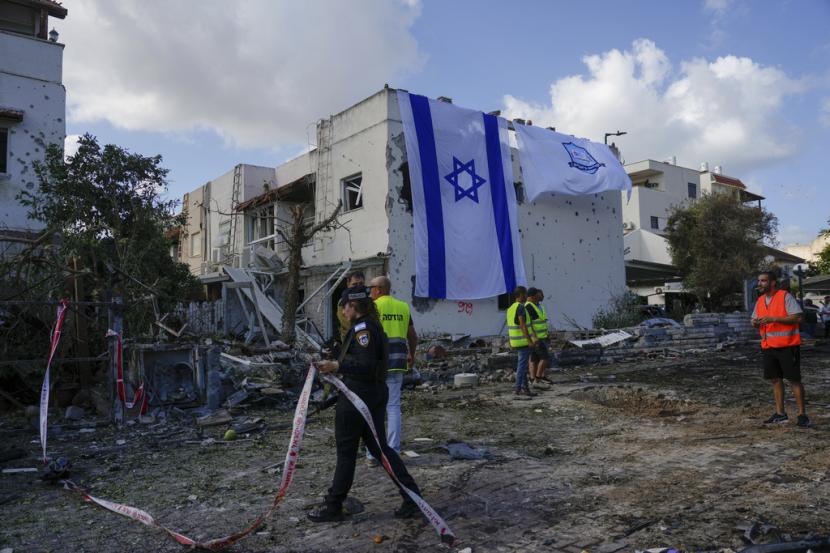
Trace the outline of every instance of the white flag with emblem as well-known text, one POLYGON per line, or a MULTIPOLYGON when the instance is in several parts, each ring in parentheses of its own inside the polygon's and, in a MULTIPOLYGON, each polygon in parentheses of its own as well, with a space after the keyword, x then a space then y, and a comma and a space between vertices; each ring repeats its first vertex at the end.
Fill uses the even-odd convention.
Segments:
POLYGON ((569 195, 579 195, 592 194, 612 190, 626 190, 630 196, 632 184, 622 165, 607 145, 597 143, 534 126, 515 124, 519 155, 522 171, 522 179, 528 198, 533 201, 543 194, 550 193, 569 195))
POLYGON ((504 119, 398 90, 398 99, 404 130, 413 202, 415 244, 416 296, 465 300, 491 297, 511 291, 518 285, 526 284, 517 224, 517 208, 507 127, 504 119))

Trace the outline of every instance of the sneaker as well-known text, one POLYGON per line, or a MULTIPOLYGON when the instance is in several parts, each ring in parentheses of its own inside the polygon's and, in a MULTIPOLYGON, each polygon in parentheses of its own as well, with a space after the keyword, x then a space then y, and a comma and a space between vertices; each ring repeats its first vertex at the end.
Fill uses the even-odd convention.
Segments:
POLYGON ((529 388, 525 388, 523 391, 523 394, 529 397, 534 397, 538 395, 538 394, 534 392, 529 388))
POLYGON ((764 421, 764 424, 777 424, 784 423, 788 422, 788 417, 786 413, 781 414, 777 413, 773 413, 769 418, 764 421))
POLYGON ((797 425, 798 427, 807 428, 811 426, 811 422, 806 414, 800 414, 797 418, 797 425))
POLYGON ((374 458, 366 458, 366 463, 367 467, 371 468, 375 468, 379 466, 380 466, 380 464, 378 460, 374 458))
POLYGON ((336 509, 328 504, 324 504, 307 513, 307 518, 311 521, 316 523, 335 522, 343 521, 345 517, 341 509, 336 509))
POLYGON ((394 517, 400 519, 407 518, 411 518, 419 514, 420 510, 414 501, 408 500, 404 500, 400 507, 394 511, 394 517))

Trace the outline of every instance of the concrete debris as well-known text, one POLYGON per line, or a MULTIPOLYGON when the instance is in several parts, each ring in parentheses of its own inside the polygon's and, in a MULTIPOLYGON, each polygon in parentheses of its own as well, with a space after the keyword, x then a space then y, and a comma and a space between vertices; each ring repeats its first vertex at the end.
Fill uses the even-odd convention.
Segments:
POLYGON ((245 389, 241 389, 228 397, 225 403, 226 407, 230 408, 235 406, 245 401, 248 397, 248 393, 245 389))
POLYGON ((596 338, 584 340, 570 340, 570 343, 581 348, 588 346, 595 346, 606 347, 633 337, 634 336, 623 330, 619 330, 614 332, 600 336, 596 338))
POLYGON ((485 449, 476 449, 463 442, 450 442, 445 446, 451 458, 457 460, 480 460, 484 459, 490 455, 489 451, 485 449))
POLYGON ((196 419, 196 424, 201 427, 205 427, 221 425, 231 422, 233 418, 227 410, 223 409, 210 414, 200 417, 196 419))
POLYGON ((69 405, 66 409, 64 416, 64 419, 70 421, 78 421, 84 418, 85 412, 83 408, 73 405, 69 405))
POLYGON ((472 388, 478 386, 478 375, 473 373, 462 373, 454 375, 454 388, 472 388))
POLYGON ((427 353, 427 360, 439 360, 445 358, 447 355, 447 351, 443 346, 439 345, 433 345, 428 348, 427 353))

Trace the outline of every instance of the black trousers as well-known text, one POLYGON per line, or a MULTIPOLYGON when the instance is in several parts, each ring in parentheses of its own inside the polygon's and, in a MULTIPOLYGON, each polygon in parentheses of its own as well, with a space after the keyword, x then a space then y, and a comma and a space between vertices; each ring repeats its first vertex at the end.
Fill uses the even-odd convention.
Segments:
MULTIPOLYGON (((361 415, 348 399, 341 395, 336 406, 335 431, 337 460, 334 478, 325 500, 331 508, 340 509, 349 492, 353 482, 360 441, 362 438, 367 448, 374 458, 380 460, 380 452, 369 427, 361 415)), ((385 382, 377 383, 367 383, 344 379, 344 383, 365 402, 371 413, 374 425, 382 444, 383 452, 390 464, 393 471, 402 484, 420 496, 420 489, 406 469, 399 455, 386 444, 385 416, 388 397, 388 390, 385 382)), ((406 501, 411 498, 400 488, 399 492, 406 501)), ((378 477, 388 477, 378 472, 378 477)))

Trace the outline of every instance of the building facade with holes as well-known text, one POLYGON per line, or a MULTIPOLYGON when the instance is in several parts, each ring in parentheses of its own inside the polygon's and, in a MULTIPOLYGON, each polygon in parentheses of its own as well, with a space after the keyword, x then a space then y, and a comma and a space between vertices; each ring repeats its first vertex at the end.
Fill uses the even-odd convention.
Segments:
MULTIPOLYGON (((353 106, 318 122, 316 148, 271 170, 273 183, 268 190, 237 205, 235 212, 244 231, 244 244, 237 244, 239 251, 224 260, 257 273, 266 272, 276 276, 274 288, 278 300, 287 249, 278 231, 290 224, 292 206, 308 204, 305 217, 318 223, 330 215, 340 201, 344 204, 336 226, 318 234, 303 248, 302 294, 306 301, 301 315, 312 321, 324 337, 336 332, 336 300, 344 284, 337 279, 349 270, 362 269, 368 278, 386 273, 392 281, 392 294, 412 305, 413 320, 421 334, 467 334, 481 336, 501 334, 505 320, 506 296, 464 302, 414 297, 414 240, 412 206, 405 145, 395 89, 384 89, 353 106)), ((514 155, 514 177, 519 193, 519 225, 529 285, 543 288, 553 326, 558 328, 591 327, 592 316, 624 288, 621 193, 611 192, 587 196, 552 196, 531 204, 523 199, 518 155, 514 155)), ((497 261, 498 252, 483 252, 497 261)), ((217 194, 215 181, 211 193, 217 194)))
POLYGON ((49 34, 49 17, 61 19, 66 18, 67 10, 57 3, 46 0, 0 0, 0 256, 6 248, 13 248, 16 240, 28 240, 42 228, 42 224, 27 218, 28 209, 16 199, 22 191, 34 191, 38 185, 31 163, 44 160, 46 146, 52 144, 63 145, 65 137, 65 91, 62 81, 63 44, 59 43, 56 30, 49 34))

